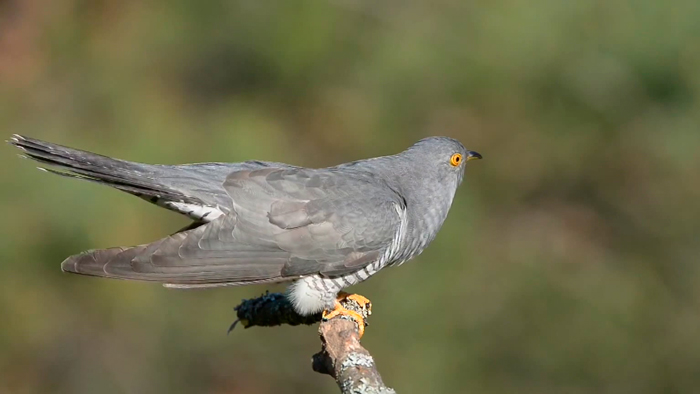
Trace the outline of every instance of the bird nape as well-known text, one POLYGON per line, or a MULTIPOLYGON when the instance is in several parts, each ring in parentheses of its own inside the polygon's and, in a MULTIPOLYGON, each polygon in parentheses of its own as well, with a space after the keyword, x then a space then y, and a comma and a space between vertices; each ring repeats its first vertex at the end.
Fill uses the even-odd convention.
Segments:
POLYGON ((67 258, 60 267, 67 272, 100 277, 152 281, 176 288, 199 288, 267 283, 292 282, 286 294, 299 314, 308 315, 322 311, 325 318, 343 315, 356 319, 362 335, 365 323, 360 315, 341 306, 339 300, 350 297, 369 308, 371 304, 365 297, 340 292, 345 288, 363 281, 385 267, 398 265, 420 254, 436 236, 448 213, 468 161, 481 158, 480 154, 468 150, 457 140, 445 137, 426 137, 398 154, 356 161, 320 169, 305 168, 282 163, 258 161, 172 165, 153 165, 120 160, 15 134, 8 142, 22 151, 25 156, 53 168, 42 168, 55 174, 108 185, 194 219, 193 225, 157 241, 140 245, 87 251, 67 258))

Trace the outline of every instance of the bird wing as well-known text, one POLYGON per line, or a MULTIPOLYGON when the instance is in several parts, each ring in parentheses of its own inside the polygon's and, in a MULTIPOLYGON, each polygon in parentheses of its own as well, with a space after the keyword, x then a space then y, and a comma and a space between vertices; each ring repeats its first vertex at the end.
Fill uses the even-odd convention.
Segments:
POLYGON ((332 169, 318 170, 295 168, 265 168, 233 172, 226 179, 223 186, 234 204, 231 212, 195 229, 175 234, 150 244, 127 248, 116 248, 87 252, 68 258, 62 265, 63 270, 81 274, 162 282, 178 287, 195 287, 284 281, 312 274, 337 276, 356 271, 376 260, 397 241, 401 220, 400 211, 406 208, 404 200, 381 180, 365 172, 332 169))

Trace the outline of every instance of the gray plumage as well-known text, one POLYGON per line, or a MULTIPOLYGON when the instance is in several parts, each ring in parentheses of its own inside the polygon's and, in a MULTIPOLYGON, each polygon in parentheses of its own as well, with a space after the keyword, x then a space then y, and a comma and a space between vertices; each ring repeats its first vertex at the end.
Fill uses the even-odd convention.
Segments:
POLYGON ((456 140, 444 136, 423 139, 399 154, 358 161, 320 169, 301 168, 281 163, 254 161, 239 163, 209 163, 178 165, 149 165, 115 159, 22 136, 15 135, 9 142, 23 151, 27 157, 57 168, 45 170, 61 175, 105 184, 193 218, 196 222, 184 230, 149 244, 89 251, 70 257, 61 264, 64 271, 95 276, 160 282, 170 287, 210 287, 294 281, 288 295, 299 313, 308 314, 333 307, 336 295, 343 288, 361 282, 384 267, 399 264, 420 254, 435 237, 446 217, 468 160, 481 157, 478 153, 468 151, 456 140), (453 155, 461 155, 458 164, 451 160, 453 155))

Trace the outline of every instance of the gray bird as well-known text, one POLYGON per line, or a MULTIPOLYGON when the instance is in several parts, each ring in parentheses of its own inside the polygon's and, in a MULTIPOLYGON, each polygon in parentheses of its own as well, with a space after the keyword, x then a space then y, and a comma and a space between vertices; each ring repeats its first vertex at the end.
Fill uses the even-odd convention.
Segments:
POLYGON ((199 288, 267 283, 291 282, 286 295, 299 314, 307 315, 323 311, 325 319, 341 314, 355 318, 362 334, 364 326, 361 316, 342 307, 338 301, 341 297, 351 297, 370 306, 363 296, 343 294, 342 289, 365 280, 385 267, 399 265, 421 253, 436 236, 447 215, 458 187, 462 181, 467 161, 481 158, 480 154, 465 149, 459 141, 445 137, 424 138, 399 154, 356 161, 322 169, 303 168, 275 162, 209 163, 174 165, 151 165, 125 161, 14 134, 9 142, 30 158, 59 170, 40 168, 60 175, 108 185, 192 218, 195 223, 174 234, 149 244, 87 251, 67 258, 61 265, 62 271, 93 276, 159 282, 174 288, 199 288))

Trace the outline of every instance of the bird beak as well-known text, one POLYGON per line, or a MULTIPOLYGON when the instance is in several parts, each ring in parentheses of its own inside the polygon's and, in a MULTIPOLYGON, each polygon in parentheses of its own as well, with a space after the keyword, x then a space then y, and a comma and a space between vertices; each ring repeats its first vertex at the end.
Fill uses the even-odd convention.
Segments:
POLYGON ((482 159, 482 155, 474 151, 467 151, 467 161, 474 160, 482 159))

